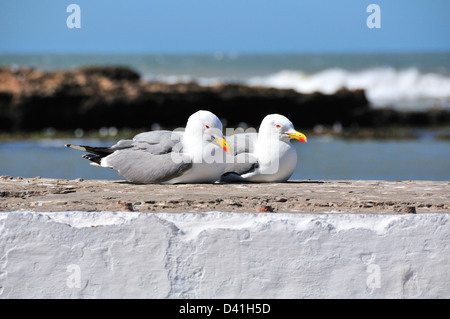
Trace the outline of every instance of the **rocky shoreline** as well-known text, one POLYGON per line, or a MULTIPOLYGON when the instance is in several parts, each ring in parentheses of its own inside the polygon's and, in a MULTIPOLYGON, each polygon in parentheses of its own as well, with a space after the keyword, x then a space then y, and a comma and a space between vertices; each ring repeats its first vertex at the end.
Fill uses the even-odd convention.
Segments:
POLYGON ((109 211, 130 211, 146 213, 168 212, 177 213, 185 212, 196 213, 215 211, 243 213, 310 213, 314 214, 331 213, 389 214, 426 213, 450 213, 450 183, 446 181, 414 181, 342 180, 297 180, 283 183, 243 184, 188 184, 172 185, 150 184, 135 184, 124 181, 100 180, 85 180, 81 179, 71 180, 40 178, 28 178, 1 176, 0 181, 0 211, 30 211, 43 212, 66 211, 86 211, 90 212, 109 211))
POLYGON ((163 128, 176 128, 184 125, 188 116, 199 109, 207 109, 217 114, 230 127, 237 127, 241 121, 252 127, 258 127, 263 117, 270 113, 280 113, 286 115, 300 129, 308 129, 318 125, 333 125, 338 123, 344 127, 362 128, 366 127, 409 126, 419 126, 448 125, 450 121, 450 112, 446 110, 408 111, 397 111, 389 108, 379 109, 371 108, 363 90, 350 91, 344 89, 330 95, 320 93, 302 94, 295 91, 256 87, 234 84, 224 84, 207 87, 194 83, 180 83, 172 84, 144 81, 137 72, 125 67, 94 67, 50 72, 34 69, 22 68, 15 70, 0 67, 0 131, 5 132, 39 131, 48 128, 63 130, 84 129, 97 129, 103 126, 114 126, 120 128, 147 129, 156 123, 163 128))

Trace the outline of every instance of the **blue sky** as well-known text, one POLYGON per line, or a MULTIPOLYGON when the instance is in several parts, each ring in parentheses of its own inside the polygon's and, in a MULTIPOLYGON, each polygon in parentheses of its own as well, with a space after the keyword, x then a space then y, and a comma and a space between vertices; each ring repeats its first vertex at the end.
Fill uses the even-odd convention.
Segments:
POLYGON ((230 0, 130 0, 124 1, 102 0, 0 0, 0 53, 208 53, 212 52, 263 53, 358 52, 411 52, 450 51, 450 0, 230 0), (70 3, 78 4, 81 9, 81 29, 69 29, 65 23, 70 13, 65 12, 70 3), (381 9, 381 29, 368 29, 366 19, 370 14, 365 11, 370 3, 378 4, 381 9))

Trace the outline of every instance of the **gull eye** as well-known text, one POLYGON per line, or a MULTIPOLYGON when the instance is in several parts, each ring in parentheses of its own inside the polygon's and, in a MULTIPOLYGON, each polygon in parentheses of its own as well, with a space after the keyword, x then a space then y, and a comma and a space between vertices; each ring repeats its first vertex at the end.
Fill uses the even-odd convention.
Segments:
POLYGON ((210 129, 210 126, 206 125, 205 126, 206 129, 210 129))
POLYGON ((277 124, 278 125, 275 125, 276 128, 280 128, 281 126, 277 124))

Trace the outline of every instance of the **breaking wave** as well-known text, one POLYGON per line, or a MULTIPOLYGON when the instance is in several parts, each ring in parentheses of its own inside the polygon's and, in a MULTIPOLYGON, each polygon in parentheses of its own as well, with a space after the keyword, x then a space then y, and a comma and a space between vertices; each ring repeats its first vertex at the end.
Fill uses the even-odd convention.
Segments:
POLYGON ((367 97, 371 104, 376 107, 391 106, 405 108, 428 108, 432 107, 445 108, 450 108, 450 77, 436 73, 422 73, 416 68, 397 70, 393 68, 377 68, 358 71, 349 71, 337 68, 310 74, 299 71, 285 70, 266 76, 249 78, 246 82, 248 85, 278 88, 283 89, 293 89, 302 93, 322 92, 327 94, 331 94, 342 88, 352 89, 364 89, 367 97))

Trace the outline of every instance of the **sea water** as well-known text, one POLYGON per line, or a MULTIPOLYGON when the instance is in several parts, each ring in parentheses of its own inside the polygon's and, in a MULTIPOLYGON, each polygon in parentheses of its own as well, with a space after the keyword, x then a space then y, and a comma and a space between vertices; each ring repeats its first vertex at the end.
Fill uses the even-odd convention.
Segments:
MULTIPOLYGON (((311 137, 306 144, 294 141, 298 156, 298 162, 297 167, 291 179, 307 180, 338 179, 351 179, 400 180, 432 180, 441 181, 450 180, 450 142, 433 139, 422 138, 407 140, 349 140, 340 138, 320 137, 311 137)), ((6 175, 16 177, 34 177, 38 176, 51 178, 74 179, 78 178, 89 179, 107 179, 111 180, 122 179, 115 170, 89 165, 89 161, 80 157, 85 153, 64 147, 66 143, 80 144, 80 140, 55 140, 28 141, 5 143, 0 143, 0 175, 6 175)), ((115 141, 83 140, 84 144, 99 146, 108 146, 113 145, 115 141)))

